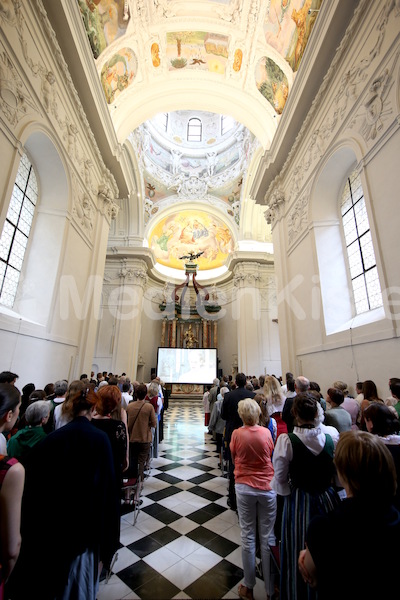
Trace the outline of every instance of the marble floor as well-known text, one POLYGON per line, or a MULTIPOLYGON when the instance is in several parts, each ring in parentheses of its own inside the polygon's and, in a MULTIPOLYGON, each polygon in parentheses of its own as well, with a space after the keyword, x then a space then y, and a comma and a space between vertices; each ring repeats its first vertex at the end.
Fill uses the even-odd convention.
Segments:
MULTIPOLYGON (((215 445, 204 424, 202 401, 171 400, 164 417, 164 440, 159 444, 158 457, 152 460, 150 476, 145 480, 140 513, 134 526, 131 512, 126 512, 121 519, 120 549, 109 580, 102 580, 99 587, 98 600, 144 599, 149 600, 190 599, 194 600, 207 599, 238 598, 237 589, 243 578, 241 554, 240 530, 237 514, 227 507, 227 480, 218 466, 219 460, 215 445)), ((257 600, 265 599, 265 589, 262 581, 258 577, 253 597, 257 600)))

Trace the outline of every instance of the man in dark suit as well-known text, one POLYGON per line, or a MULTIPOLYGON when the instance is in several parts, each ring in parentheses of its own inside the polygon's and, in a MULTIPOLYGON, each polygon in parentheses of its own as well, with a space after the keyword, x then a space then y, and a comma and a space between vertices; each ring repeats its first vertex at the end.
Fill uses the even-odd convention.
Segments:
POLYGON ((224 441, 226 449, 226 453, 229 463, 229 478, 228 505, 232 510, 236 510, 236 499, 234 473, 234 465, 231 456, 229 446, 231 440, 232 432, 243 424, 237 410, 239 401, 248 398, 254 398, 255 393, 245 389, 246 381, 246 377, 244 373, 238 373, 235 380, 237 388, 225 394, 221 411, 221 417, 226 421, 224 441))

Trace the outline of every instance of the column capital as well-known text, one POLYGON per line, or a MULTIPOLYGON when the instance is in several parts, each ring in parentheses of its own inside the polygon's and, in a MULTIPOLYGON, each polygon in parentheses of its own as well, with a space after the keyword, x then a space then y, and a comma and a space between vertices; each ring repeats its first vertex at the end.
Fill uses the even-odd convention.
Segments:
POLYGON ((145 262, 139 259, 130 259, 122 258, 120 261, 121 266, 118 272, 118 277, 126 283, 139 286, 143 289, 145 288, 148 279, 147 274, 147 266, 145 262))
POLYGON ((259 287, 262 281, 262 271, 260 263, 254 262, 248 261, 250 262, 241 262, 236 264, 233 270, 233 280, 234 286, 239 288, 248 287, 259 287))

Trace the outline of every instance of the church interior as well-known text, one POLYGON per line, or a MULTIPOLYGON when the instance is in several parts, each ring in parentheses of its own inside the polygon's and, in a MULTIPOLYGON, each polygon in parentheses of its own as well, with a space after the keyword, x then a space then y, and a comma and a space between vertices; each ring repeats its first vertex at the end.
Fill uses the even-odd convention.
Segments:
POLYGON ((63 377, 70 381, 92 370, 127 374, 132 380, 149 381, 156 369, 158 347, 183 348, 190 333, 198 348, 217 348, 219 375, 303 374, 327 389, 336 378, 347 381, 351 391, 358 380, 373 379, 384 397, 388 379, 398 372, 399 326, 399 297, 397 179, 400 144, 400 4, 396 0, 77 0, 0 1, 0 135, 1 163, 0 317, 2 369, 18 373, 20 387, 31 380, 40 385, 63 377))

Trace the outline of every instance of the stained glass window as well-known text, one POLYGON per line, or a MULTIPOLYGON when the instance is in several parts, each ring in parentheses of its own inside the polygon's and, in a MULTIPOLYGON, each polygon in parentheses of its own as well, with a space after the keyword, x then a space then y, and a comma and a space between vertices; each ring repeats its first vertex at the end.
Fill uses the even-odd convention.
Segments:
POLYGON ((350 271, 356 314, 360 314, 379 307, 383 305, 381 290, 370 229, 360 177, 357 172, 353 172, 348 178, 343 191, 341 202, 341 213, 350 271))
POLYGON ((200 119, 196 118, 192 118, 188 120, 187 135, 187 141, 191 142, 196 141, 201 141, 202 139, 202 123, 200 119))
POLYGON ((21 271, 38 196, 36 175, 27 155, 22 155, 12 195, 0 240, 0 303, 10 308, 13 307, 20 279, 21 271))

